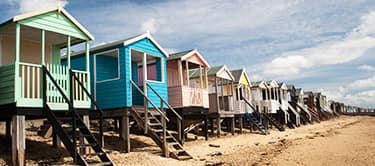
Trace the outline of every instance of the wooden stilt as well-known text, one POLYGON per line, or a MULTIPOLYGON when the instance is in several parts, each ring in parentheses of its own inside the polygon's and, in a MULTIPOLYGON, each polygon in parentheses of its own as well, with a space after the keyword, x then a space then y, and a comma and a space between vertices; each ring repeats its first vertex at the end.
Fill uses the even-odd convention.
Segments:
POLYGON ((12 161, 13 165, 17 166, 21 166, 25 165, 25 138, 25 116, 23 115, 14 115, 12 118, 12 161))
POLYGON ((54 148, 61 148, 61 141, 59 137, 57 135, 54 129, 53 128, 52 137, 52 143, 54 148))
POLYGON ((207 142, 208 138, 208 117, 209 116, 205 115, 204 124, 204 133, 205 139, 207 142))
POLYGON ((231 119, 231 126, 230 124, 231 128, 231 132, 233 136, 235 133, 235 117, 234 117, 232 118, 231 119))
POLYGON ((240 117, 239 120, 239 124, 240 132, 242 135, 243 131, 243 117, 240 117))
POLYGON ((217 126, 217 137, 220 137, 221 133, 221 129, 220 116, 218 116, 216 120, 217 126))
MULTIPOLYGON (((87 127, 89 130, 90 128, 90 120, 88 115, 83 115, 82 119, 84 123, 87 127)), ((89 151, 89 148, 87 147, 81 147, 80 149, 80 153, 83 154, 91 153, 89 151)), ((79 139, 81 145, 82 144, 86 144, 88 143, 87 140, 86 141, 83 137, 79 139)))
POLYGON ((123 150, 127 153, 131 152, 130 151, 130 140, 129 133, 130 135, 129 128, 129 119, 128 110, 125 110, 125 116, 122 116, 120 120, 120 136, 124 146, 123 145, 123 150))
POLYGON ((214 124, 213 119, 210 119, 211 129, 211 134, 214 135, 214 124))
POLYGON ((6 129, 5 134, 6 132, 6 138, 9 138, 10 140, 11 136, 11 122, 12 121, 8 120, 6 122, 6 129))

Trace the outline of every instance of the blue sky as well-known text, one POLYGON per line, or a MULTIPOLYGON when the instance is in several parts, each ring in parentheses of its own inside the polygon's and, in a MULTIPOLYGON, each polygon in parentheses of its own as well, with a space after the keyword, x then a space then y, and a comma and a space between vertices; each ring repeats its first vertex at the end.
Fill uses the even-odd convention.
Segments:
POLYGON ((73 0, 69 1, 59 0, 2 0, 0 4, 0 20, 5 20, 16 14, 39 9, 47 6, 62 5, 88 29, 97 38, 91 45, 96 45, 129 37, 149 30, 160 44, 170 52, 182 51, 188 49, 197 48, 211 65, 227 64, 232 69, 245 67, 253 80, 268 79, 274 79, 294 84, 307 90, 321 91, 332 99, 360 106, 375 107, 375 0, 334 0, 330 1, 322 0, 272 0, 236 1, 212 0, 174 1, 170 0, 156 1, 149 0, 136 2, 115 0, 101 0, 95 1, 73 0))

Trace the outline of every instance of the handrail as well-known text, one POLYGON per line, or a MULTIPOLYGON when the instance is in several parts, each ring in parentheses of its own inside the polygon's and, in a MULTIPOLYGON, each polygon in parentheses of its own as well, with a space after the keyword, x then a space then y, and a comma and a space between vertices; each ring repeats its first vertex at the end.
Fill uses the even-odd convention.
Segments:
POLYGON ((70 73, 71 77, 72 78, 77 82, 79 86, 81 86, 83 90, 89 98, 93 104, 94 104, 96 109, 93 109, 99 112, 100 121, 99 124, 99 137, 100 145, 102 148, 104 144, 103 139, 103 135, 104 131, 103 126, 104 119, 103 116, 104 112, 103 111, 94 98, 88 91, 83 84, 78 78, 75 74, 76 72, 74 70, 70 69, 70 73))
POLYGON ((245 101, 245 104, 246 102, 248 106, 260 117, 261 117, 260 114, 260 112, 255 108, 254 107, 243 95, 242 97, 242 93, 240 97, 240 98, 245 101))
MULTIPOLYGON (((70 100, 69 99, 61 88, 58 84, 53 78, 53 77, 46 67, 43 65, 42 64, 43 78, 43 105, 44 107, 48 107, 47 104, 47 96, 46 98, 47 90, 47 77, 49 78, 52 83, 56 88, 62 96, 68 105, 69 107, 69 111, 71 112, 72 118, 72 124, 73 131, 74 131, 76 130, 77 126, 76 121, 77 123, 76 118, 78 118, 78 120, 83 121, 77 113, 75 109, 74 110, 73 102, 70 100)), ((77 140, 76 134, 77 133, 73 132, 73 136, 72 134, 73 140, 73 149, 77 149, 77 145, 75 143, 77 140)), ((77 159, 77 155, 75 152, 73 158, 75 162, 77 159)))
POLYGON ((161 116, 167 120, 167 122, 169 122, 169 118, 165 116, 165 114, 151 101, 142 91, 135 83, 134 81, 130 80, 130 82, 138 91, 139 92, 143 95, 143 96, 153 107, 154 108, 159 112, 161 116))
POLYGON ((157 92, 150 84, 146 82, 146 85, 159 97, 162 102, 166 104, 173 113, 177 116, 179 120, 182 120, 182 118, 173 108, 169 103, 164 100, 162 96, 161 97, 159 93, 157 93, 157 92))

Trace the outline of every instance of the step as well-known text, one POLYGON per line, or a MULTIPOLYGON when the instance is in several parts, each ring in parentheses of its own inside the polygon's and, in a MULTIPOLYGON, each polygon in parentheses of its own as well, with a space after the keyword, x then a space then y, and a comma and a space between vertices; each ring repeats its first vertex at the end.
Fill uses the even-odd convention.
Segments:
POLYGON ((110 162, 98 162, 96 163, 88 163, 89 166, 109 166, 113 164, 110 162))
POLYGON ((81 154, 81 156, 86 157, 99 156, 106 154, 102 152, 97 152, 99 153, 93 153, 81 154))
POLYGON ((80 148, 89 147, 97 146, 97 144, 95 143, 93 144, 78 144, 77 147, 82 147, 80 148))

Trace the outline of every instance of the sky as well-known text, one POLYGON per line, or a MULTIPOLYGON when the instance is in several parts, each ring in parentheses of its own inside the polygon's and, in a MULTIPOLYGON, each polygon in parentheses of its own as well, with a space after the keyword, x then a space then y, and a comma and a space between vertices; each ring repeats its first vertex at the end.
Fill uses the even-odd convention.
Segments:
POLYGON ((273 79, 300 87, 307 91, 320 91, 331 99, 353 105, 365 107, 375 107, 375 0, 369 0, 266 0, 194 0, 188 1, 164 0, 154 1, 96 0, 0 0, 0 20, 5 21, 14 15, 56 5, 63 6, 70 13, 95 36, 92 46, 123 39, 149 31, 162 47, 171 53, 197 48, 200 52, 212 66, 226 64, 232 69, 246 68, 252 81, 273 79))

